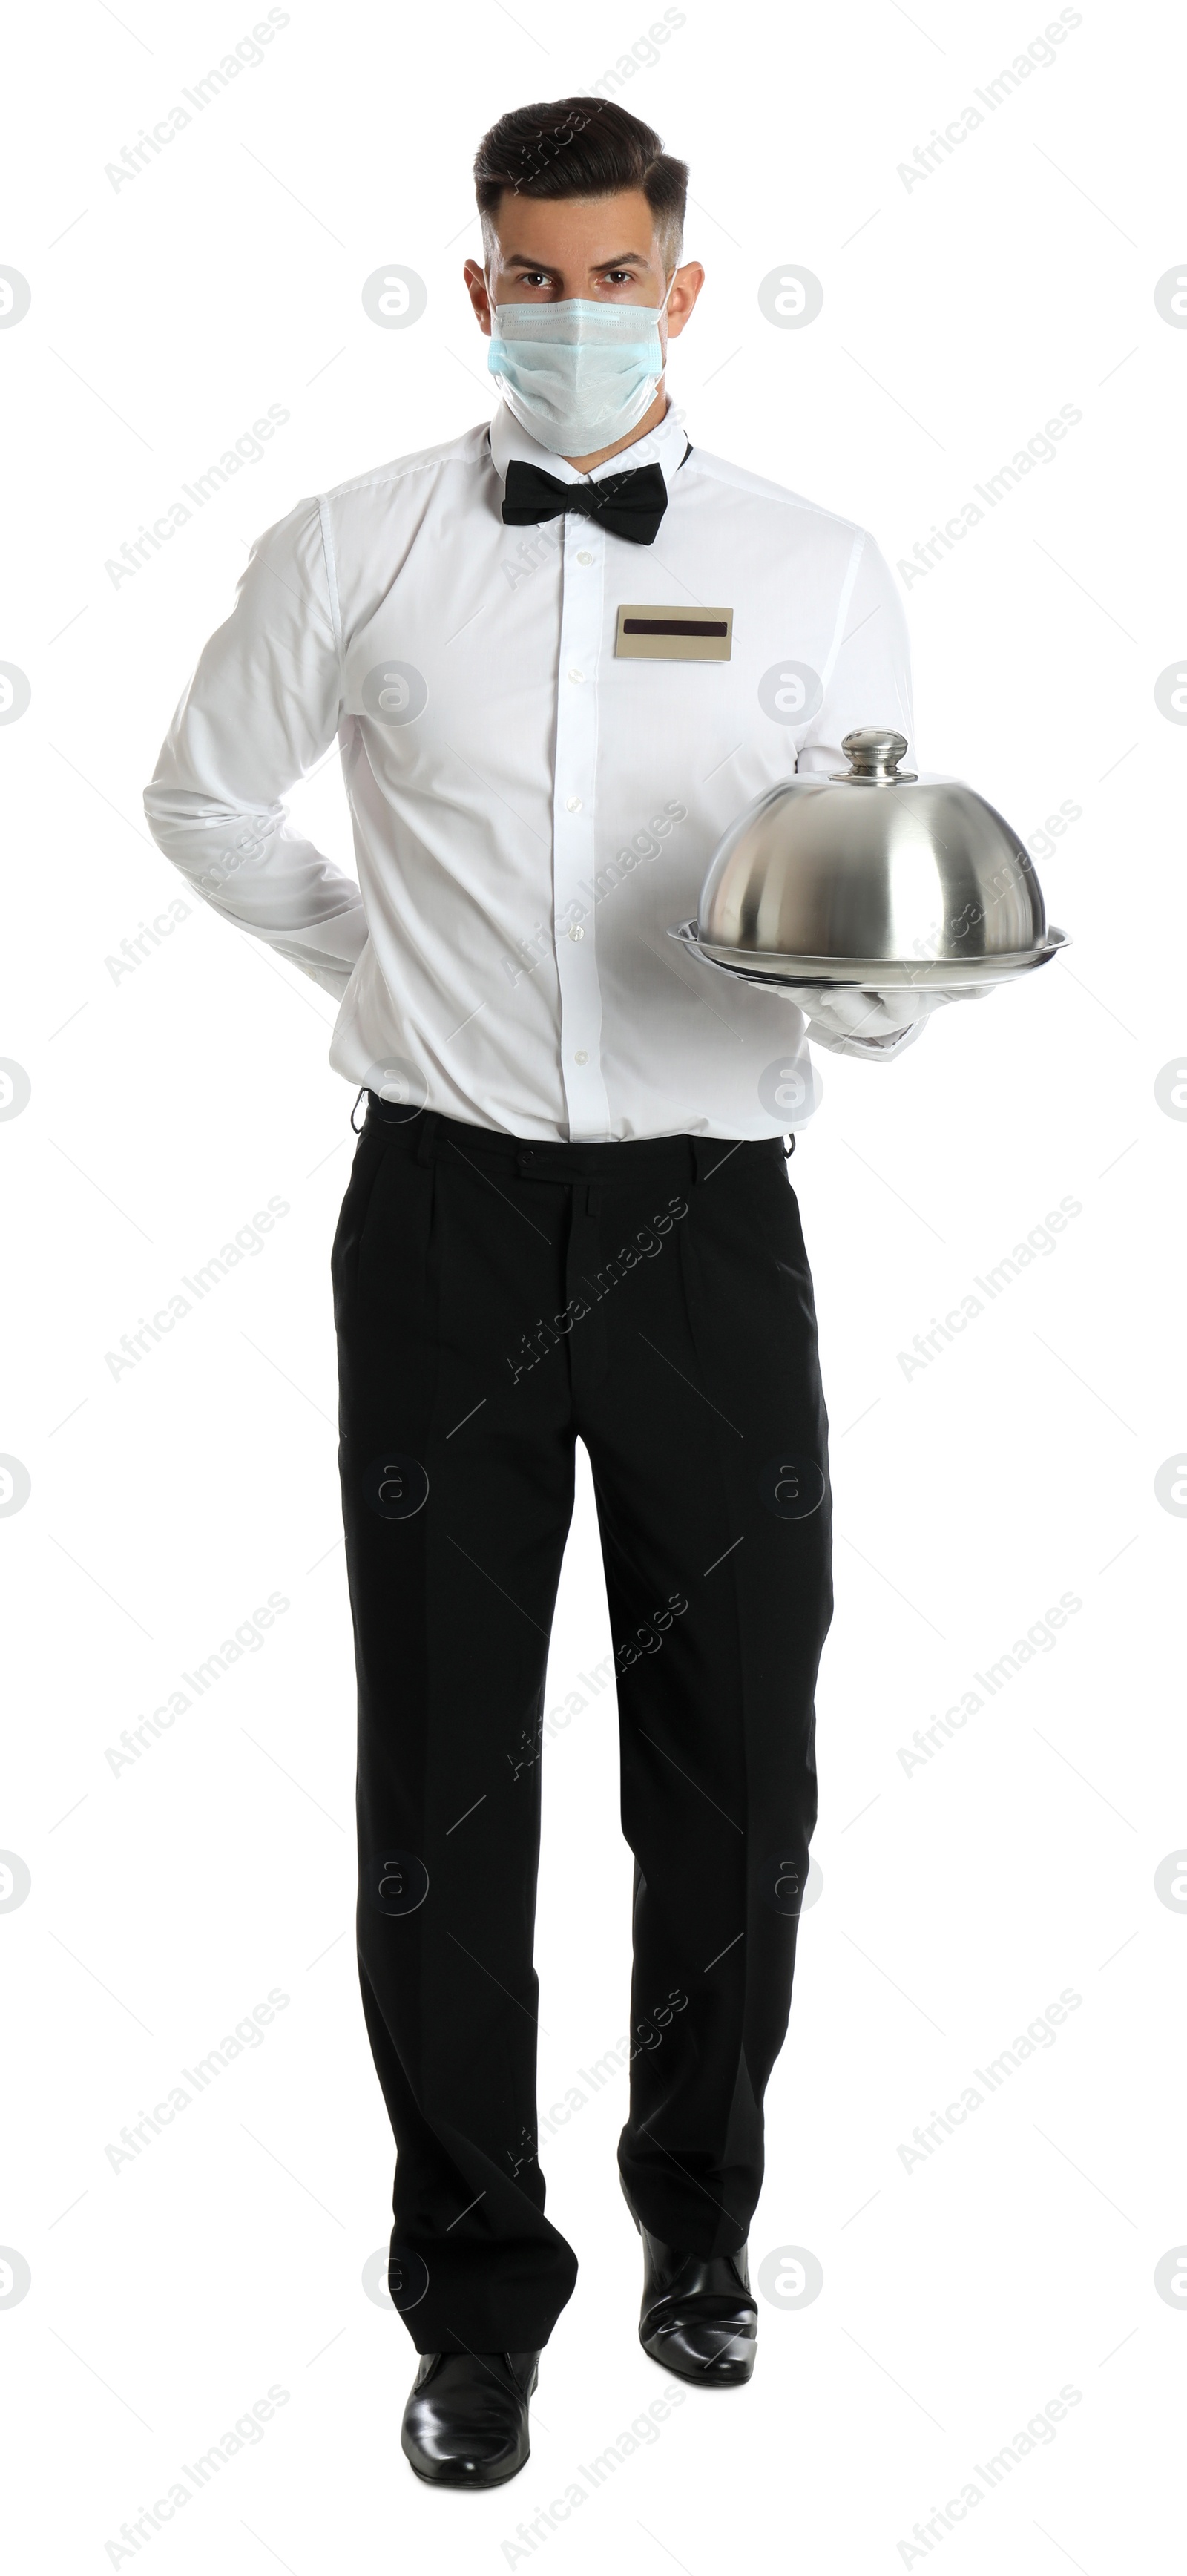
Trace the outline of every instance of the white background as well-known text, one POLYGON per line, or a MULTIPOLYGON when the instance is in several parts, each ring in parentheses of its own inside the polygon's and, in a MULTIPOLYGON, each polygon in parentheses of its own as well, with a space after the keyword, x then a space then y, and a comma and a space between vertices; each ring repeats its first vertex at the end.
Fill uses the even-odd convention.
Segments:
MULTIPOLYGON (((1155 1079, 1187 1041, 1182 1002, 1184 725, 1159 711, 1154 685, 1187 651, 1183 599, 1183 331, 1155 308, 1156 282, 1181 262, 1182 31, 1152 6, 1087 6, 1060 46, 926 178, 908 188, 898 168, 1041 33, 1042 9, 858 0, 842 12, 693 5, 661 49, 640 6, 294 7, 263 59, 118 190, 104 169, 250 29, 250 8, 76 5, 16 19, 8 34, 9 188, 0 253, 32 286, 27 318, 1 333, 10 553, 0 651, 32 684, 28 713, 1 730, 10 866, 1 1052, 29 1073, 29 1105, 1 1125, 9 1289, 0 1447, 32 1480, 0 1531, 8 1585, 4 1844, 32 1879, 0 1919, 8 2001, 1 2240, 29 2266, 28 2293, 0 2305, 8 2444, 4 2547, 12 2567, 322 2572, 403 2565, 711 2570, 757 2560, 821 2571, 1155 2568, 1174 2546, 1171 2468, 1187 2318, 1153 2276, 1187 2232, 1180 2093, 1184 1903, 1159 1901, 1154 1873, 1187 1833, 1174 1631, 1187 1529, 1154 1488, 1187 1432, 1180 1366, 1184 1123, 1157 1104, 1155 1079), (687 250, 709 279, 670 376, 693 438, 869 526, 895 565, 1067 404, 1083 414, 1059 448, 907 591, 921 763, 969 777, 1029 838, 1066 802, 1080 811, 1039 869, 1069 957, 978 1008, 942 1013, 899 1067, 822 1062, 827 1098, 792 1165, 816 1281, 837 1501, 837 1609, 819 1688, 821 1893, 803 1923, 791 2033, 768 2093, 768 2171, 750 2256, 806 2247, 824 2269, 821 2295, 800 2308, 764 2295, 753 2386, 687 2399, 565 2522, 515 2537, 662 2389, 635 2339, 640 2261, 614 2171, 626 2076, 589 2099, 544 2151, 550 2208, 583 2266, 544 2360, 528 2470, 481 2499, 422 2490, 397 2448, 413 2346, 361 2280, 390 2227, 391 2138, 367 2048, 353 1965, 353 1672, 338 1515, 328 1250, 348 1171, 350 1093, 328 1069, 329 1000, 199 907, 118 981, 105 961, 182 889, 147 837, 139 801, 176 699, 258 533, 301 497, 485 417, 491 405, 460 266, 478 244, 468 173, 477 135, 509 105, 585 90, 637 46, 621 96, 693 165, 687 250), (273 1195, 289 1204, 266 1244, 118 1381, 104 1356, 273 1195), (131 579, 104 566, 273 403, 292 415, 264 452, 131 579), (290 1998, 262 2040, 118 2171, 104 2150, 274 1987, 290 1998), (264 1643, 117 1774, 106 1753, 274 1590, 289 1601, 264 1643), (1066 1197, 1081 1213, 930 1365, 907 1377, 898 1357, 1066 1197), (908 2170, 897 2150, 1067 1988, 1082 2000, 967 2122, 908 2170), (908 1773, 898 1754, 1067 1592, 1082 1605, 977 1715, 908 1773), (275 2383, 288 2401, 169 2524, 106 2547, 275 2383), (1067 2384, 1079 2398, 962 2522, 910 2536, 1067 2384), (369 322, 361 282, 392 261, 424 278, 428 311, 406 332, 369 322), (824 310, 802 331, 763 319, 758 284, 786 262, 820 277, 824 310)), ((542 2111, 626 2029, 630 1891, 609 1691, 547 1741, 539 1936, 542 2111)), ((551 1710, 610 1646, 585 1460, 546 1699, 551 1710)), ((334 758, 292 803, 348 867, 348 821, 334 758)))

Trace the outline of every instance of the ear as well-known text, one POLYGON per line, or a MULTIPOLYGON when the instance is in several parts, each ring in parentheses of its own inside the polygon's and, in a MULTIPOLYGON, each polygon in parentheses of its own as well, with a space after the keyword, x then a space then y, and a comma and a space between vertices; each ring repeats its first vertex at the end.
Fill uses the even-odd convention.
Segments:
POLYGON ((474 314, 485 336, 492 336, 492 308, 484 274, 480 265, 474 259, 467 259, 464 265, 464 278, 474 314))
POLYGON ((667 307, 668 338, 678 337, 691 315, 704 282, 705 271, 699 263, 693 262, 678 268, 674 276, 667 307))

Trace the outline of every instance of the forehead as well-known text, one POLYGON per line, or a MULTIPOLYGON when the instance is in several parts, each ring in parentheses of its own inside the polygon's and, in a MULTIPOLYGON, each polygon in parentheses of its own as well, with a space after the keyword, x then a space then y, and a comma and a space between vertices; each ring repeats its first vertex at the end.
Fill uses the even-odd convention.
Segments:
POLYGON ((583 263, 592 268, 628 257, 647 262, 652 256, 655 238, 652 211, 641 189, 594 198, 538 199, 505 190, 493 215, 487 217, 504 264, 520 261, 583 263))

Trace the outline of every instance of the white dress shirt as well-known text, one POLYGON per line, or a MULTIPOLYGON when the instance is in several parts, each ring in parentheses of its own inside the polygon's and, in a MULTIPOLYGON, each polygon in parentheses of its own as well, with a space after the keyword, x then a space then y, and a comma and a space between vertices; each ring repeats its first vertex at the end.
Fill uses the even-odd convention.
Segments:
POLYGON ((676 416, 586 477, 538 445, 502 405, 492 421, 301 502, 256 544, 228 620, 209 640, 175 715, 144 803, 156 842, 214 907, 305 970, 341 1001, 329 1061, 349 1082, 417 1100, 454 1118, 536 1140, 620 1140, 675 1133, 759 1139, 805 1123, 820 1097, 799 1009, 780 994, 716 973, 673 943, 668 927, 695 915, 703 877, 722 832, 757 795, 794 773, 843 770, 842 735, 859 724, 891 726, 913 742, 909 647, 899 595, 876 543, 859 527, 692 444, 676 416), (653 545, 633 543, 575 512, 527 529, 502 524, 506 466, 516 457, 576 484, 658 462, 669 502, 653 545), (616 611, 624 602, 686 613, 734 609, 729 662, 617 658, 616 611), (323 757, 336 735, 353 823, 358 886, 286 824, 283 795, 323 757))

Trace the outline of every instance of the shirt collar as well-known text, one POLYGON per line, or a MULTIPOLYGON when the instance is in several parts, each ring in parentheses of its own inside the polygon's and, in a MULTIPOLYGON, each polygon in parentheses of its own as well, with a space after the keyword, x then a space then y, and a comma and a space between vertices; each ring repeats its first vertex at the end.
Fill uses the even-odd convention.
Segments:
POLYGON ((536 465, 562 483, 595 483, 611 475, 659 463, 668 494, 689 447, 681 416, 672 404, 657 428, 586 474, 578 472, 569 461, 552 453, 523 428, 505 402, 500 402, 490 426, 489 437, 492 460, 500 479, 505 482, 509 462, 519 461, 536 465))

